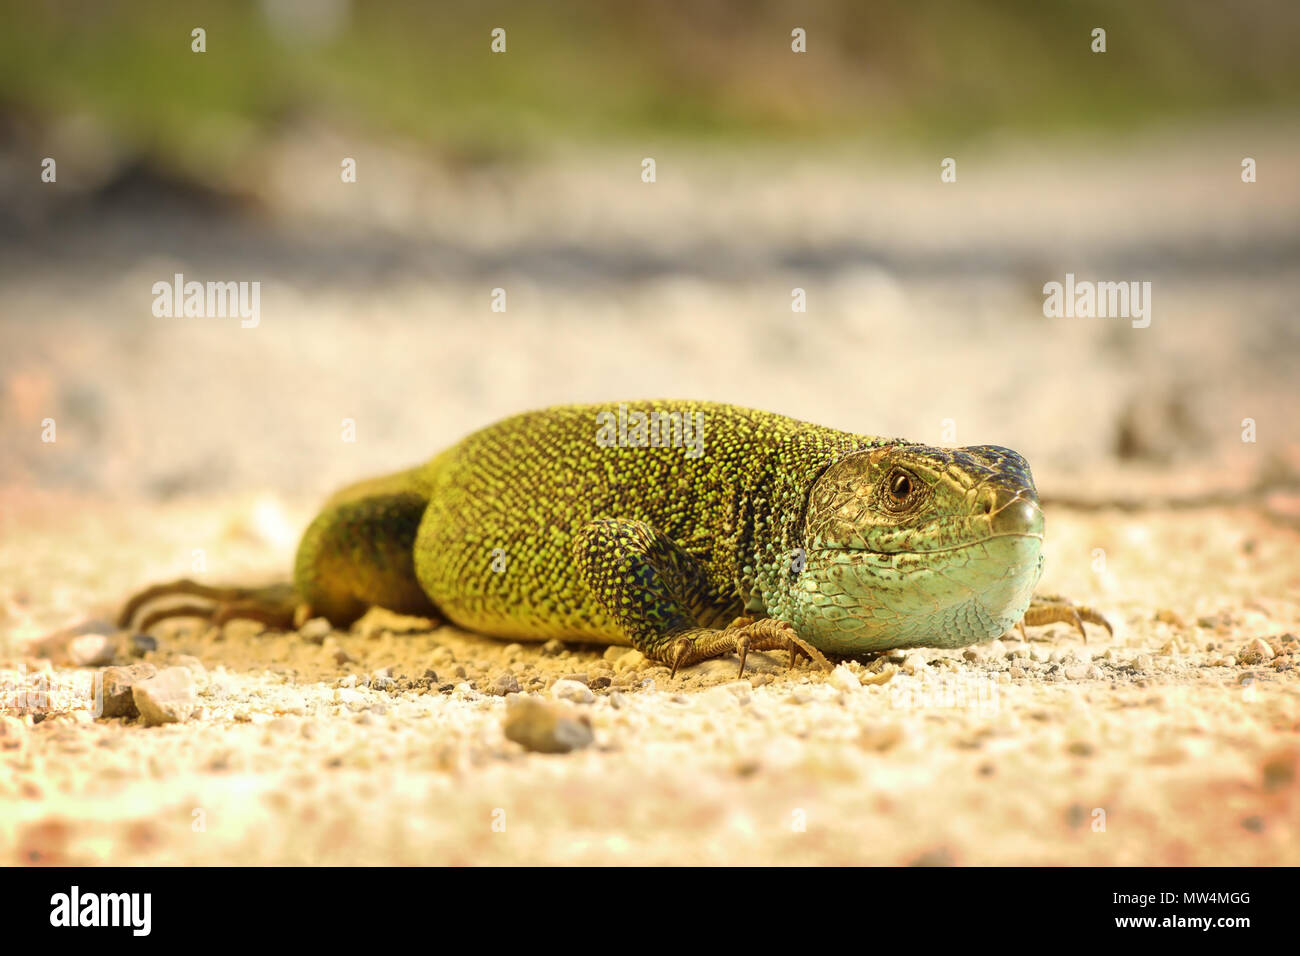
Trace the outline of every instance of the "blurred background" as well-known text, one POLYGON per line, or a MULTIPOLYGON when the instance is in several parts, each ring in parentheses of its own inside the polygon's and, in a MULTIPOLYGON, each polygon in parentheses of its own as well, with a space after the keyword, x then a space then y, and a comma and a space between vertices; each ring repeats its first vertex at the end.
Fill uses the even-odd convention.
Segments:
POLYGON ((255 489, 302 512, 340 482, 420 460, 474 428, 517 410, 559 402, 689 395, 753 405, 856 431, 948 444, 1005 443, 1027 454, 1048 497, 1193 495, 1295 473, 1294 372, 1299 347, 1299 6, 1290 2, 984 2, 656 3, 388 2, 264 0, 245 3, 0 3, 0 505, 10 529, 23 511, 82 503, 196 501, 255 489), (1152 282, 1151 327, 1139 330, 1123 318, 1044 318, 1042 286, 1069 273, 1081 279, 1152 282), (188 280, 260 282, 260 320, 155 317, 153 284, 179 272, 188 280), (806 30, 806 53, 791 51, 793 28, 806 30), (57 182, 41 181, 44 158, 57 161, 57 182), (1258 182, 1242 182, 1243 158, 1255 160, 1258 182), (791 311, 793 288, 806 291, 807 312, 791 311), (505 53, 492 52, 492 29, 505 29, 505 53), (943 159, 955 160, 956 182, 941 182, 943 159), (356 183, 341 181, 343 160, 355 159, 356 183), (642 181, 643 159, 655 159, 656 182, 642 181), (1245 418, 1256 422, 1256 443, 1241 440, 1245 418), (343 419, 356 421, 356 442, 343 442, 343 419), (56 421, 57 441, 42 441, 44 419, 56 421), (494 289, 506 290, 506 312, 493 312, 494 289), (1092 52, 1096 27, 1106 30, 1105 53, 1092 52), (191 50, 196 27, 205 30, 205 53, 191 50))

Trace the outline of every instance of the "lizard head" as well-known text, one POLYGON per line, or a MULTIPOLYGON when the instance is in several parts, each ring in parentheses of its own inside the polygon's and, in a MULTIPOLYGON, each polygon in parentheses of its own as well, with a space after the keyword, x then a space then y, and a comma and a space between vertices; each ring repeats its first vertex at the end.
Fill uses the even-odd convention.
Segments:
POLYGON ((824 649, 848 652, 912 646, 960 646, 998 636, 1016 623, 1027 608, 1042 567, 1043 517, 1028 463, 1017 452, 993 444, 952 449, 900 444, 861 450, 841 457, 823 472, 810 488, 804 528, 805 566, 792 583, 793 623, 824 649))

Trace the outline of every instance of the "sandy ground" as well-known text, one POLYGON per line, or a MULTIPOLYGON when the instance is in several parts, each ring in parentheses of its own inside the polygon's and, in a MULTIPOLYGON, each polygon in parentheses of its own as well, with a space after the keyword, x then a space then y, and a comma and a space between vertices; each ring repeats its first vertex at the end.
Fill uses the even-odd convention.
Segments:
MULTIPOLYGON (((4 718, 0 749, 3 851, 8 862, 83 863, 808 863, 1281 864, 1299 858, 1300 651, 1293 536, 1249 511, 1053 516, 1049 568, 1069 549, 1098 543, 1114 556, 1105 575, 1051 573, 1045 583, 1105 608, 1117 626, 1114 640, 1091 628, 1088 644, 1059 625, 959 652, 900 652, 825 675, 760 655, 738 682, 734 660, 705 664, 675 678, 626 649, 522 646, 376 614, 345 635, 257 634, 255 625, 229 624, 224 633, 193 621, 158 626, 159 648, 135 653, 125 635, 116 660, 187 666, 197 675, 199 714, 185 723, 151 728, 123 718, 93 720, 89 713, 4 718), (566 705, 590 718, 593 746, 566 754, 532 754, 503 736, 508 674, 523 692, 547 696, 556 679, 575 676, 592 687, 592 702, 566 705)), ((132 547, 115 552, 114 580, 144 574, 152 554, 176 552, 198 525, 236 563, 264 549, 250 533, 269 514, 265 504, 51 515, 10 543, 21 552, 56 538, 95 552, 130 538, 132 547)), ((78 669, 27 659, 28 676, 47 670, 69 687, 78 669)), ((72 593, 100 570, 67 558, 72 593)))
MULTIPOLYGON (((399 155, 385 193, 343 206, 304 187, 265 201, 275 228, 146 204, 40 217, 4 249, 0 421, 0 680, 10 698, 0 721, 0 860, 10 863, 795 863, 1294 864, 1300 862, 1300 574, 1296 545, 1294 386, 1300 191, 1284 181, 1243 193, 1235 129, 1103 155, 1076 147, 982 155, 961 167, 960 193, 942 191, 929 159, 868 167, 701 155, 664 164, 656 194, 606 155, 410 189, 399 155), (1106 611, 1116 635, 1054 626, 957 652, 898 652, 819 674, 759 655, 739 682, 733 661, 712 662, 676 676, 623 649, 521 646, 376 613, 348 633, 271 634, 182 620, 155 627, 156 646, 101 622, 140 584, 192 574, 199 549, 207 581, 274 580, 287 573, 297 532, 333 485, 419 460, 478 425, 527 406, 679 394, 752 404, 838 426, 947 444, 1006 443, 1029 457, 1049 506, 1044 587, 1106 611), (92 716, 82 684, 108 664, 184 668, 198 708, 179 724, 92 716), (1155 283, 1154 322, 1043 320, 1041 284, 1066 272, 1155 283), (264 281, 262 324, 153 318, 149 287, 172 274, 264 281), (510 691, 551 699, 562 677, 587 684, 554 704, 591 744, 561 755, 530 752, 504 735, 510 691), (55 703, 25 707, 11 695, 48 680, 55 703), (1078 499, 1146 501, 1137 509, 1066 507, 1078 499), (86 621, 81 641, 43 641, 52 631, 86 621), (809 313, 789 312, 791 287, 808 288, 809 313), (1208 494, 1204 507, 1160 507, 1159 500, 1208 494), (490 289, 509 288, 509 312, 489 312, 490 289), (39 441, 44 417, 58 420, 57 442, 39 441), (341 419, 357 421, 357 443, 340 442, 341 419), (1257 442, 1241 441, 1245 417, 1258 423, 1257 442)), ((1294 160, 1295 143, 1250 130, 1255 154, 1294 160)), ((292 171, 306 161, 272 154, 267 168, 292 171)))

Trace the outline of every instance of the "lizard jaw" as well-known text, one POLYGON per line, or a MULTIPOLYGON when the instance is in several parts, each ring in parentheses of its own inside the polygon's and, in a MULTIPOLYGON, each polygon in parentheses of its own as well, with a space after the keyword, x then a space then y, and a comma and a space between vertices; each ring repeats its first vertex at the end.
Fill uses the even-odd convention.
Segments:
POLYGON ((849 654, 919 646, 958 647, 997 637, 1013 626, 1025 613, 1042 570, 1041 535, 1009 533, 935 551, 882 553, 856 549, 820 549, 809 554, 807 564, 793 588, 793 623, 800 633, 824 650, 849 654))

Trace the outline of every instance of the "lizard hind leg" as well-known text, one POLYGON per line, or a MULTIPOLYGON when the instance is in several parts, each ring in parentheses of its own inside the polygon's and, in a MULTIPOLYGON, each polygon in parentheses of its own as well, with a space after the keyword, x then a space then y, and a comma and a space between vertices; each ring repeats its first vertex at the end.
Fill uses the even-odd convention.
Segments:
POLYGON ((225 587, 206 585, 187 579, 178 580, 146 588, 129 599, 118 615, 118 627, 129 628, 136 620, 137 615, 159 601, 177 597, 198 598, 199 602, 170 603, 143 615, 136 625, 143 632, 163 620, 181 617, 196 617, 209 620, 218 625, 234 619, 251 619, 277 629, 291 629, 305 610, 292 585, 286 583, 259 587, 225 587))
POLYGON ((324 617, 336 628, 347 628, 374 605, 399 613, 437 618, 439 613, 417 582, 413 564, 413 540, 428 501, 409 487, 409 475, 402 473, 352 485, 331 499, 307 528, 298 547, 293 584, 277 584, 265 587, 215 587, 184 579, 146 589, 129 600, 120 614, 120 626, 129 627, 139 611, 161 599, 180 597, 198 599, 164 607, 146 615, 139 625, 143 630, 162 620, 179 616, 200 617, 219 625, 233 619, 256 619, 271 628, 290 630, 314 616, 324 617))
POLYGON ((573 550, 581 578, 595 600, 637 648, 648 657, 671 667, 674 677, 679 667, 737 653, 742 675, 748 651, 790 650, 792 664, 799 653, 829 668, 823 655, 796 635, 790 625, 770 619, 755 620, 741 615, 741 601, 723 586, 711 583, 702 563, 661 532, 644 522, 622 519, 600 519, 583 526, 574 537, 573 550), (701 626, 702 622, 732 619, 732 624, 724 628, 701 626))

